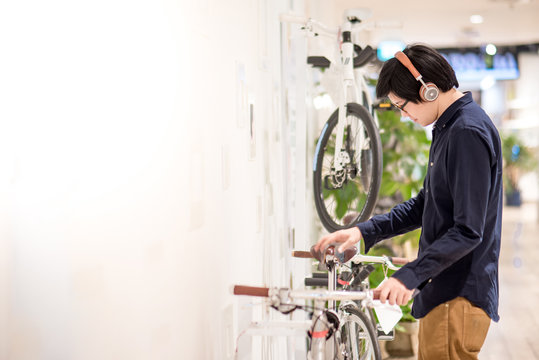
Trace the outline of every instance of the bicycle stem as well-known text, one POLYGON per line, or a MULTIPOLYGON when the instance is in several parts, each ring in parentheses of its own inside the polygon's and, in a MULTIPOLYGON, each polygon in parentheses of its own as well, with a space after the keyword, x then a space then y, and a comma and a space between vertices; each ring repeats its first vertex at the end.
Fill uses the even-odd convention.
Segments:
MULTIPOLYGON (((335 291, 336 289, 337 281, 337 277, 336 264, 334 260, 333 261, 333 265, 328 266, 328 291, 335 291)), ((335 312, 336 308, 336 302, 335 300, 332 300, 328 301, 328 308, 334 310, 335 312)))

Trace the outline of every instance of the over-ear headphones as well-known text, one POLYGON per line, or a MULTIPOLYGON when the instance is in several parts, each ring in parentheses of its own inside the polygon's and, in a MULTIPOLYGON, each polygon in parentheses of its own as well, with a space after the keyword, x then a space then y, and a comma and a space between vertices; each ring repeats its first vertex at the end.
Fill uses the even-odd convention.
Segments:
POLYGON ((414 66, 411 62, 409 58, 402 51, 398 51, 395 55, 395 58, 401 63, 409 70, 416 80, 420 82, 422 85, 419 92, 420 98, 425 101, 429 101, 430 102, 436 100, 439 94, 439 90, 437 86, 432 82, 426 83, 422 80, 422 76, 419 72, 414 66))

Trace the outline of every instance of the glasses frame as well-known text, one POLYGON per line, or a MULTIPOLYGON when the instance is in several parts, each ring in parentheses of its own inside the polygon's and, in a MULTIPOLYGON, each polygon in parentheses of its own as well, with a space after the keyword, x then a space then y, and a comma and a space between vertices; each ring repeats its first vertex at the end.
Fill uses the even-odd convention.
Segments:
POLYGON ((398 105, 394 103, 392 104, 400 110, 402 111, 406 111, 404 109, 407 104, 408 104, 410 100, 406 100, 402 105, 398 105))

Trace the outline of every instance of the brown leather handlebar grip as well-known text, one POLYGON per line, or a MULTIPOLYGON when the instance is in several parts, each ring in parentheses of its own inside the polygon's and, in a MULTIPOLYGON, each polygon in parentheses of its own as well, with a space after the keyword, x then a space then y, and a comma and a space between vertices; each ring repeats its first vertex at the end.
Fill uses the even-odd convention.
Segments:
MULTIPOLYGON (((324 255, 319 251, 314 250, 314 244, 310 250, 311 256, 323 263, 325 262, 325 255, 331 255, 335 256, 336 252, 335 245, 331 245, 326 248, 324 255)), ((338 256, 340 262, 345 263, 354 257, 357 253, 357 249, 355 246, 345 250, 344 253, 338 256)))
POLYGON ((306 251, 292 251, 292 255, 293 257, 304 258, 314 258, 314 257, 310 252, 306 251))
POLYGON ((233 289, 233 294, 236 295, 247 295, 251 296, 268 297, 269 295, 269 288, 265 287, 255 287, 249 286, 235 285, 233 289))
POLYGON ((395 265, 404 265, 410 262, 407 258, 397 257, 390 257, 389 260, 395 265))

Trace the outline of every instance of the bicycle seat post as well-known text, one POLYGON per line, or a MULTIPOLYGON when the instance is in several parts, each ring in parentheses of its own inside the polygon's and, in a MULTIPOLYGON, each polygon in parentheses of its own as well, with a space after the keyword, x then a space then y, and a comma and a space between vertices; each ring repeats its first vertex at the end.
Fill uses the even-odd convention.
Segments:
MULTIPOLYGON (((335 260, 331 260, 331 261, 327 263, 328 267, 328 291, 334 291, 336 290, 337 282, 337 273, 336 269, 337 267, 337 263, 335 260)), ((328 308, 332 310, 336 310, 336 301, 332 300, 331 299, 328 303, 328 308)))

